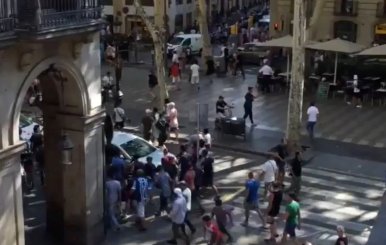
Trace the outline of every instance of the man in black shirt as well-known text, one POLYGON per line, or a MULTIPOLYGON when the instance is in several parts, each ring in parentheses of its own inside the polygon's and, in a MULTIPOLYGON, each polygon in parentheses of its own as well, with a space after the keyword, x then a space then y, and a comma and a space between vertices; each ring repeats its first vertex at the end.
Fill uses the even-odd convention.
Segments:
POLYGON ((226 117, 225 112, 225 110, 228 105, 224 100, 224 97, 223 96, 219 96, 218 101, 216 103, 216 114, 220 116, 221 117, 226 117))
POLYGON ((252 104, 255 98, 257 98, 253 95, 252 90, 253 92, 253 87, 248 87, 248 91, 245 96, 244 110, 245 112, 244 117, 243 115, 244 121, 248 116, 250 120, 252 124, 253 127, 255 125, 253 119, 252 108, 252 104))
POLYGON ((236 75, 238 70, 240 70, 240 71, 242 75, 243 79, 245 79, 245 73, 243 67, 243 57, 241 53, 237 52, 236 57, 236 64, 234 72, 233 76, 234 75, 236 75))
POLYGON ((39 125, 35 125, 33 129, 33 133, 30 139, 32 153, 33 151, 34 155, 36 151, 43 143, 43 136, 40 131, 40 127, 39 125))
POLYGON ((302 165, 302 161, 301 159, 300 152, 296 152, 295 154, 295 158, 291 161, 291 173, 292 177, 291 182, 290 191, 298 196, 300 192, 301 186, 302 165))

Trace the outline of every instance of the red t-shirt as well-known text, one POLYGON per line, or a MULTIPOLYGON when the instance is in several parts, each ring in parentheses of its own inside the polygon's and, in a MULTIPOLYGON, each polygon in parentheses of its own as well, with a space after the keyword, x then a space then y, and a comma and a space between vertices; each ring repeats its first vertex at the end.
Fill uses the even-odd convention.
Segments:
POLYGON ((179 75, 179 68, 178 64, 173 64, 171 68, 171 75, 174 77, 178 77, 179 75))
POLYGON ((217 242, 223 239, 223 234, 219 229, 217 225, 212 222, 208 225, 205 225, 205 227, 210 233, 211 231, 212 236, 214 236, 215 242, 217 242))
POLYGON ((195 171, 193 170, 188 170, 185 174, 184 179, 188 187, 191 191, 194 191, 195 189, 195 171))

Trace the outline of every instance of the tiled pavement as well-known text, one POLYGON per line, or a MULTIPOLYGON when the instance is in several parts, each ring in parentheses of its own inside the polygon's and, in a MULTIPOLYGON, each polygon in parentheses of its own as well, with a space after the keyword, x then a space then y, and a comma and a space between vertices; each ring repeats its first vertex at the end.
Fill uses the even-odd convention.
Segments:
MULTIPOLYGON (((341 97, 340 99, 330 99, 323 101, 316 101, 320 111, 320 116, 316 128, 316 138, 324 139, 380 148, 386 147, 386 131, 382 125, 386 119, 386 107, 373 106, 365 104, 363 108, 359 109, 346 105, 341 97)), ((243 80, 239 77, 216 78, 213 83, 209 83, 205 77, 200 80, 202 80, 199 92, 197 92, 197 88, 187 83, 186 80, 182 82, 182 89, 178 91, 171 90, 170 95, 173 101, 176 102, 180 117, 194 119, 197 102, 204 104, 208 104, 209 112, 208 121, 213 122, 215 118, 215 103, 219 95, 223 95, 228 103, 233 103, 235 107, 233 111, 233 115, 238 116, 243 116, 243 97, 248 86, 255 86, 255 75, 247 74, 247 78, 243 80)), ((271 130, 279 132, 285 131, 288 101, 287 99, 288 95, 285 92, 268 95, 259 95, 253 106, 254 117, 258 124, 257 129, 271 130)), ((137 111, 142 110, 149 106, 146 71, 128 68, 125 72, 127 82, 123 82, 121 86, 125 94, 124 101, 124 106, 127 111, 133 110, 137 111)), ((310 99, 306 97, 304 104, 303 115, 305 114, 310 99)), ((302 135, 306 135, 305 129, 302 129, 302 135)), ((307 116, 303 116, 304 122, 304 126, 306 117, 307 116)))

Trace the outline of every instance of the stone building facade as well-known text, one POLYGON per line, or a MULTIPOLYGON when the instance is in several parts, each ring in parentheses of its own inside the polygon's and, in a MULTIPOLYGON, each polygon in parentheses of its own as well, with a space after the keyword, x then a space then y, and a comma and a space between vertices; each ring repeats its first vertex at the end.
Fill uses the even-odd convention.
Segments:
POLYGON ((22 197, 22 189, 20 155, 24 150, 26 145, 19 137, 19 117, 28 90, 35 78, 39 79, 43 97, 41 106, 43 115, 46 179, 44 190, 46 201, 47 230, 66 244, 98 244, 104 237, 103 210, 103 188, 104 138, 102 125, 105 113, 101 106, 99 32, 101 25, 99 0, 70 0, 64 1, 50 0, 33 1, 27 0, 0 0, 1 9, 0 14, 0 115, 0 189, 0 245, 25 245, 22 197), (71 164, 63 165, 63 150, 60 146, 63 135, 68 135, 74 145, 71 154, 71 164))
MULTIPOLYGON (((320 40, 330 39, 338 37, 365 45, 370 46, 373 42, 380 43, 386 43, 386 1, 382 0, 327 0, 317 25, 317 31, 315 39, 320 40)), ((278 30, 270 27, 270 36, 280 36, 288 34, 292 32, 293 6, 293 0, 280 0, 276 2, 271 0, 271 26, 276 23, 279 27, 278 30)), ((312 0, 307 10, 308 16, 312 15, 312 8, 316 0, 312 0)))

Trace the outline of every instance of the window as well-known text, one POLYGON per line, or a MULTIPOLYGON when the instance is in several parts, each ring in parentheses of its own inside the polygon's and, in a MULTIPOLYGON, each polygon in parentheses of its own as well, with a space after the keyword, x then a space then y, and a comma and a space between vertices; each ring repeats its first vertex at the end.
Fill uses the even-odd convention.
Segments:
POLYGON ((193 24, 193 19, 191 11, 190 13, 187 13, 186 16, 186 25, 187 27, 191 27, 193 24))
POLYGON ((191 45, 191 38, 189 38, 185 40, 182 44, 183 47, 187 47, 191 45))
POLYGON ((178 32, 183 30, 183 15, 181 14, 179 14, 175 16, 175 32, 178 32))
POLYGON ((102 5, 108 6, 112 6, 113 4, 113 0, 102 0, 102 5))
POLYGON ((180 45, 183 40, 183 38, 181 37, 174 37, 169 43, 172 45, 180 45))
POLYGON ((334 25, 334 38, 339 38, 353 42, 357 41, 356 40, 357 34, 357 25, 354 23, 350 21, 336 21, 334 25))
POLYGON ((183 4, 183 1, 185 0, 176 0, 176 4, 179 5, 183 4))
POLYGON ((121 148, 130 156, 134 158, 141 158, 146 156, 152 153, 156 150, 155 148, 145 141, 141 139, 137 138, 120 145, 121 148))
POLYGON ((192 2, 192 0, 187 0, 187 4, 191 4, 192 2))

